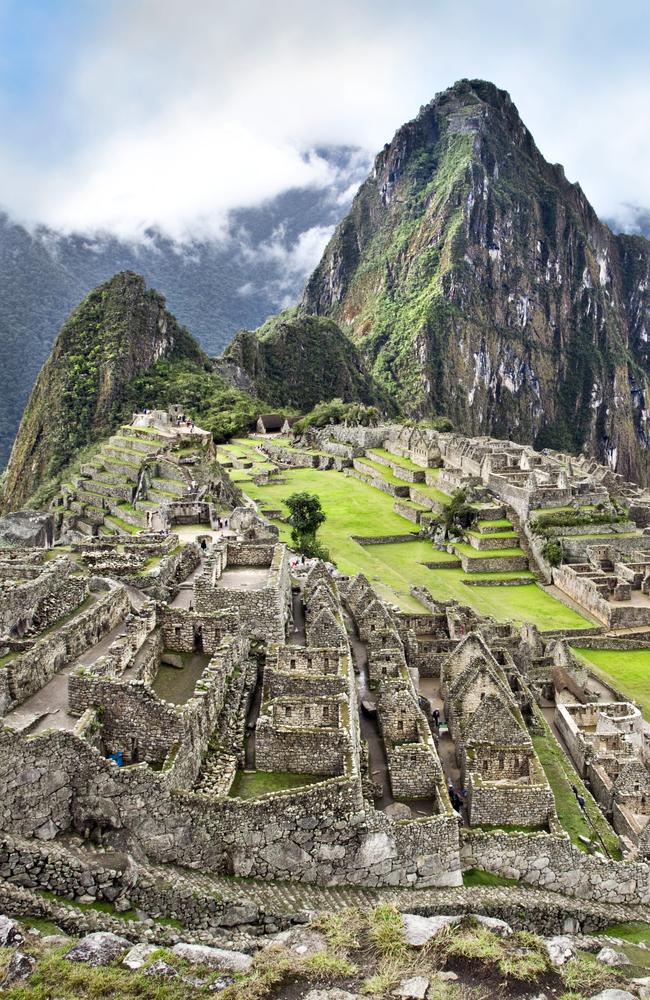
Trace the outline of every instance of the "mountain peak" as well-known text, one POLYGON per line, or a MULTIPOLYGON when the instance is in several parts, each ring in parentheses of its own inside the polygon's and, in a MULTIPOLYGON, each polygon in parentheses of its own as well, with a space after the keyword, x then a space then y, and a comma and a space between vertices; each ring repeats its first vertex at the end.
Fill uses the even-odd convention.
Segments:
POLYGON ((646 326, 650 307, 650 246, 637 238, 615 236, 600 222, 579 186, 568 181, 561 166, 546 162, 507 92, 484 80, 460 80, 423 107, 415 118, 401 127, 375 159, 374 167, 336 231, 305 290, 301 310, 331 317, 370 355, 374 375, 414 417, 444 412, 467 434, 490 434, 571 451, 587 450, 630 479, 650 480, 649 361, 646 326))
POLYGON ((196 342, 166 309, 164 297, 148 287, 140 274, 124 270, 91 291, 65 322, 39 375, 22 420, 9 463, 3 502, 6 509, 18 508, 36 487, 58 473, 80 448, 106 435, 121 421, 127 386, 132 379, 149 370, 160 358, 185 358, 204 364, 208 360, 196 342))

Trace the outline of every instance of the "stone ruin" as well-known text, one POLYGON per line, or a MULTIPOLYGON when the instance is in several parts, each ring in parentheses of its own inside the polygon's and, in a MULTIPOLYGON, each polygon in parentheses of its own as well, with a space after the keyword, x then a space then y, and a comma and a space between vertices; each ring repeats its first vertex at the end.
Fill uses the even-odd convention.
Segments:
MULTIPOLYGON (((474 867, 561 892, 619 903, 650 901, 647 744, 637 711, 581 673, 568 647, 539 632, 482 617, 467 607, 418 590, 419 612, 402 612, 382 600, 365 577, 344 578, 316 560, 305 577, 292 576, 289 555, 276 530, 249 508, 229 510, 229 530, 214 533, 214 504, 206 522, 198 506, 178 516, 197 517, 191 541, 164 527, 117 535, 78 530, 85 517, 71 506, 67 520, 56 514, 68 544, 0 550, 0 849, 20 850, 21 868, 8 868, 11 880, 53 892, 60 888, 55 872, 74 871, 103 901, 125 892, 124 869, 102 884, 89 878, 98 852, 121 852, 129 858, 129 892, 166 872, 208 872, 217 877, 403 889, 460 886, 463 869, 474 867), (534 742, 551 716, 574 762, 621 839, 624 862, 577 850, 559 824, 552 790, 534 742)), ((386 446, 419 468, 401 467, 415 488, 441 462, 449 485, 469 485, 494 516, 504 509, 579 497, 593 502, 612 485, 585 471, 556 469, 558 459, 505 443, 405 428, 330 428, 319 440, 353 473, 357 450, 386 446)), ((109 455, 93 481, 112 487, 109 455)), ((160 433, 164 420, 133 424, 142 434, 160 433)), ((644 580, 643 560, 636 551, 627 573, 644 580)), ((194 498, 159 505, 207 503, 194 498)), ((156 472, 170 458, 157 456, 156 472)))

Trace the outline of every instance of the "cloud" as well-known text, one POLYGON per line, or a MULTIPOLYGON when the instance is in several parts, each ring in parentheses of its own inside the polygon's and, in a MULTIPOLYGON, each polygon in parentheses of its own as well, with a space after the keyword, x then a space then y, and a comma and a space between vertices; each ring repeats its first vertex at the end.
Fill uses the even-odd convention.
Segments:
MULTIPOLYGON (((564 163, 569 178, 579 181, 600 212, 611 217, 626 203, 650 205, 650 131, 646 126, 650 73, 645 42, 645 3, 629 0, 625 18, 605 0, 549 0, 544 6, 530 0, 487 5, 480 0, 352 0, 272 0, 114 0, 101 6, 73 0, 66 7, 71 28, 69 45, 59 17, 57 43, 31 32, 32 52, 0 50, 0 75, 7 61, 31 58, 36 66, 50 52, 40 88, 30 90, 28 109, 17 91, 2 95, 0 119, 4 142, 0 157, 0 199, 15 217, 68 231, 105 232, 138 242, 153 228, 181 243, 197 238, 227 238, 232 209, 260 204, 295 186, 334 190, 344 206, 351 192, 341 188, 335 166, 317 151, 325 146, 359 146, 362 164, 437 92, 464 76, 488 78, 509 90, 545 156, 564 163)), ((320 237, 304 235, 294 261, 307 258, 320 237)), ((359 178, 350 174, 348 189, 359 178)))
MULTIPOLYGON (((302 231, 294 241, 287 240, 286 227, 282 224, 275 229, 270 238, 257 245, 253 245, 247 241, 240 245, 240 252, 250 266, 251 273, 256 273, 256 266, 263 265, 263 272, 266 277, 263 283, 264 290, 278 308, 285 308, 295 303, 296 296, 307 275, 316 267, 328 242, 334 231, 334 226, 317 225, 302 231), (269 278, 269 269, 274 276, 269 278)), ((250 281, 238 289, 239 294, 245 296, 254 294, 260 286, 250 281)))

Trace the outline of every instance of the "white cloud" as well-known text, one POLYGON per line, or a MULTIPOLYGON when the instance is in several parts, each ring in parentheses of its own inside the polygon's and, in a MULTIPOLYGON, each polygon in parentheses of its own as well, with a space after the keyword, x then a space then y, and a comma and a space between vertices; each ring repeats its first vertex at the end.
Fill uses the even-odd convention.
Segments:
MULTIPOLYGON (((579 181, 600 212, 613 216, 624 203, 650 205, 650 130, 647 126, 647 96, 650 76, 643 31, 644 3, 631 0, 625 19, 605 0, 548 0, 544 6, 530 0, 487 5, 479 0, 330 0, 326 5, 310 0, 113 0, 100 6, 92 29, 61 63, 53 91, 43 96, 41 112, 12 132, 5 101, 1 102, 0 198, 14 215, 69 231, 108 232, 137 241, 152 226, 180 242, 196 237, 226 237, 229 210, 262 202, 293 186, 327 187, 334 181, 332 166, 313 151, 328 144, 351 144, 373 153, 436 92, 463 76, 484 77, 509 90, 546 157, 563 162, 570 178, 579 181)), ((294 258, 310 256, 307 235, 294 258)))

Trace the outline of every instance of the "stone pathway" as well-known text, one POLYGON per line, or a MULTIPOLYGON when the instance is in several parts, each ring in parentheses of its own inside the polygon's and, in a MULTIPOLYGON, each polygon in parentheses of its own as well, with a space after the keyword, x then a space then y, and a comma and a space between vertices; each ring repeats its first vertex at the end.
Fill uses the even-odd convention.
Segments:
POLYGON ((374 889, 352 886, 319 887, 299 883, 265 882, 183 872, 179 869, 162 868, 148 868, 149 873, 169 882, 171 870, 177 884, 187 883, 187 888, 218 896, 225 901, 253 903, 267 914, 285 915, 303 911, 330 912, 352 907, 370 908, 385 902, 392 903, 403 912, 417 912, 425 914, 470 912, 491 913, 508 911, 515 914, 519 911, 522 916, 537 914, 541 923, 544 913, 573 918, 583 926, 587 924, 597 928, 608 924, 636 920, 650 921, 650 908, 606 904, 565 896, 549 891, 517 886, 492 887, 488 886, 418 889, 392 888, 374 889))

